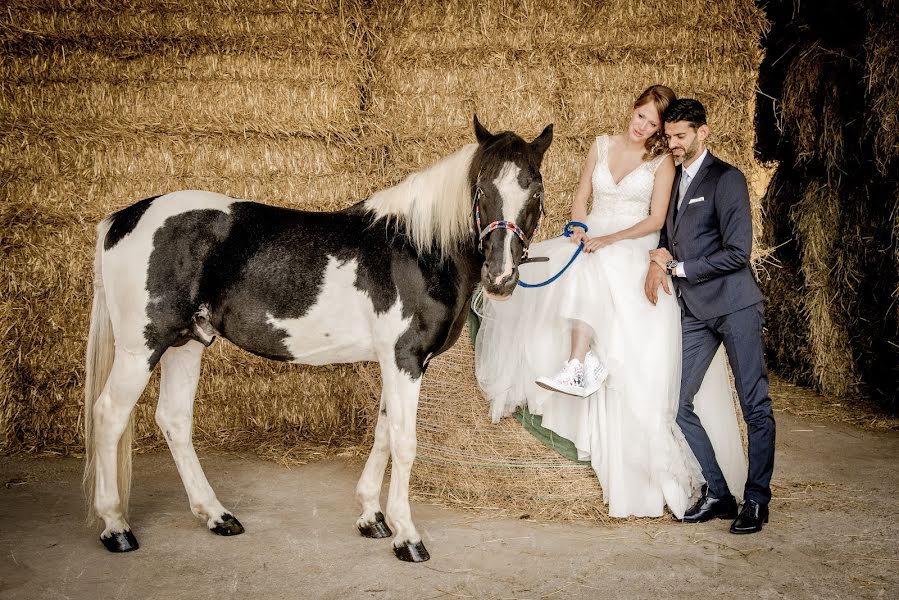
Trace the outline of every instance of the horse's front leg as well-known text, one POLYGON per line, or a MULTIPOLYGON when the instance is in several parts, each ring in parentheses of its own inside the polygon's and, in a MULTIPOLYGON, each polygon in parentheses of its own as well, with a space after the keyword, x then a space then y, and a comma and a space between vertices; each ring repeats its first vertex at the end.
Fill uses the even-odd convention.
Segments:
POLYGON ((409 500, 409 479, 417 448, 416 431, 416 417, 422 376, 414 377, 397 367, 396 362, 386 362, 382 364, 383 391, 389 434, 389 442, 392 467, 387 504, 387 522, 394 530, 396 534, 393 544, 395 555, 402 560, 412 562, 422 562, 430 558, 412 521, 409 500))
POLYGON ((362 507, 362 513, 357 521, 357 527, 363 536, 371 538, 381 538, 390 537, 392 533, 386 522, 380 506, 380 494, 387 462, 390 455, 389 430, 388 420, 386 416, 386 396, 382 388, 378 419, 374 434, 374 444, 356 488, 356 496, 362 507))

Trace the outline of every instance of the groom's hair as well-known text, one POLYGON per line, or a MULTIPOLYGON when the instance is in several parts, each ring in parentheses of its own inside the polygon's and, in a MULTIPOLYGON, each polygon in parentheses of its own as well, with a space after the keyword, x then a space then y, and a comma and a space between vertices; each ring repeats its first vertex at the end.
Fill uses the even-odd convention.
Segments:
POLYGON ((687 121, 693 129, 697 129, 701 126, 707 124, 705 107, 698 100, 690 98, 679 98, 671 102, 668 106, 664 114, 664 121, 670 123, 681 121, 687 121))

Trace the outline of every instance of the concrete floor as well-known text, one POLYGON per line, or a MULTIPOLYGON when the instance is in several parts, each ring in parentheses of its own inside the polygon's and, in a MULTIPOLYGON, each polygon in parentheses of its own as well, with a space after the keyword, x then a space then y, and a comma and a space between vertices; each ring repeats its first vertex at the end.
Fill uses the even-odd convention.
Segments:
POLYGON ((168 453, 136 456, 131 523, 142 547, 137 553, 110 555, 97 540, 98 531, 84 526, 80 489, 80 460, 0 457, 0 599, 18 600, 73 598, 95 599, 348 598, 788 598, 899 598, 899 432, 877 433, 779 415, 778 450, 771 521, 762 534, 731 536, 724 521, 687 526, 664 520, 624 523, 609 527, 588 523, 551 523, 498 517, 489 511, 462 511, 414 503, 414 517, 433 559, 425 564, 407 564, 393 558, 389 540, 362 539, 353 528, 357 510, 352 493, 362 465, 337 458, 290 469, 247 455, 205 455, 202 461, 221 501, 246 525, 246 534, 231 538, 216 537, 189 513, 185 494, 168 453))

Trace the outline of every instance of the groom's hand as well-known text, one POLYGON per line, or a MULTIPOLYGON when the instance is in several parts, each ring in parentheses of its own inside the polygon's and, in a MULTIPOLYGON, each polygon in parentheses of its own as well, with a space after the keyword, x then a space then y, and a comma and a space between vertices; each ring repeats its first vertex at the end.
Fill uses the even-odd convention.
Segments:
POLYGON ((671 295, 667 277, 663 268, 654 261, 650 263, 644 286, 644 291, 647 298, 653 305, 656 305, 658 298, 658 290, 660 283, 667 295, 671 295))

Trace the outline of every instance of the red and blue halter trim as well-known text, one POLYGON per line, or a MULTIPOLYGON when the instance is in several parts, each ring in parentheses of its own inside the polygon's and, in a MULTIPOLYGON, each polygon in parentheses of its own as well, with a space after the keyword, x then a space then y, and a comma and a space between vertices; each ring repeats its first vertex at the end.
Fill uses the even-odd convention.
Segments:
POLYGON ((523 257, 526 257, 529 245, 540 229, 540 224, 545 213, 544 208, 542 190, 540 193, 540 217, 536 226, 530 236, 526 236, 520 227, 512 221, 504 220, 500 220, 494 221, 483 227, 481 222, 479 206, 479 201, 484 191, 478 186, 476 186, 473 203, 476 223, 479 233, 478 247, 479 251, 483 251, 483 240, 492 232, 498 229, 505 229, 517 235, 524 247, 523 257))
POLYGON ((513 221, 501 220, 493 221, 481 230, 481 223, 479 209, 476 204, 475 209, 476 220, 478 227, 481 231, 479 235, 479 249, 482 248, 483 239, 492 232, 498 229, 505 229, 517 235, 525 247, 525 252, 529 245, 530 241, 540 229, 540 222, 538 221, 533 233, 529 238, 525 236, 521 229, 513 221))

